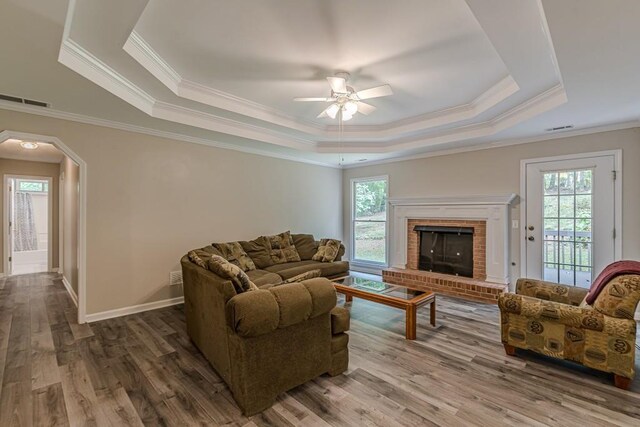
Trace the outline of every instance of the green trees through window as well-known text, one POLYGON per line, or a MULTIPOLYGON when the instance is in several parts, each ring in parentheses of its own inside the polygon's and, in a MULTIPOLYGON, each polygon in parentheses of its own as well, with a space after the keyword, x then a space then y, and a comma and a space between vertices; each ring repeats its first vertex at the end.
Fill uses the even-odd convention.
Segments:
POLYGON ((386 227, 387 179, 365 179, 354 181, 353 196, 353 214, 354 256, 355 260, 376 263, 386 263, 386 227))

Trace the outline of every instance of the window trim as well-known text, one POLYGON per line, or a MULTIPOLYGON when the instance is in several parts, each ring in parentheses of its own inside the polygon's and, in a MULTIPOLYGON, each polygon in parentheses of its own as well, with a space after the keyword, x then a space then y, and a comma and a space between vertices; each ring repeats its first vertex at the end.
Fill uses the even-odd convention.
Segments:
POLYGON ((389 233, 390 229, 389 224, 389 175, 379 175, 368 177, 352 178, 350 182, 350 239, 349 258, 352 265, 373 268, 387 268, 389 259, 389 233), (379 262, 357 259, 355 256, 355 224, 356 220, 355 215, 355 184, 372 181, 382 181, 383 179, 386 183, 386 197, 387 201, 385 209, 385 262, 379 262))

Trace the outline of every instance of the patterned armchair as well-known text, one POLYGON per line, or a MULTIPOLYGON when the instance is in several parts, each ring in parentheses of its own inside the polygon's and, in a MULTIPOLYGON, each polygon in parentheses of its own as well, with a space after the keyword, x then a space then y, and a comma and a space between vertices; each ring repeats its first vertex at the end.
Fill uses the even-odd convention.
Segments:
POLYGON ((572 361, 599 370, 613 373, 616 387, 628 389, 634 376, 636 329, 634 315, 640 296, 640 275, 621 275, 609 281, 600 293, 592 306, 583 301, 589 290, 530 279, 518 279, 515 293, 501 294, 498 302, 501 315, 501 339, 507 355, 515 355, 515 348, 530 350, 549 356, 572 361))

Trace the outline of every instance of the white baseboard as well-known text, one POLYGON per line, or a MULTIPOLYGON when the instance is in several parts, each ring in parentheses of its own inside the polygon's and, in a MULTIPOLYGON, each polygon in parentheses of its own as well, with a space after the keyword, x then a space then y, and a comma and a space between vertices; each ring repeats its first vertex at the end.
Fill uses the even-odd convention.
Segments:
POLYGON ((137 313, 161 308, 184 303, 184 296, 147 303, 126 307, 91 314, 87 314, 85 320, 89 323, 137 313))
POLYGON ((63 275, 62 280, 62 282, 64 285, 67 291, 71 297, 76 307, 78 307, 78 298, 76 293, 67 279, 63 275))

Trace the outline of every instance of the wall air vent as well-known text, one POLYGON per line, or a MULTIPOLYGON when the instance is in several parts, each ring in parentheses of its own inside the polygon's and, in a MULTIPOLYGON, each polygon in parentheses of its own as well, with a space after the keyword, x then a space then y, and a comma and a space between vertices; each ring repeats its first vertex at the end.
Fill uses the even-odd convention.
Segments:
POLYGON ((555 132, 569 130, 574 128, 574 125, 564 125, 566 126, 562 126, 545 129, 546 132, 555 132))
POLYGON ((34 100, 22 98, 4 94, 0 94, 0 100, 1 100, 23 104, 41 107, 48 108, 50 107, 50 104, 45 102, 34 100))

